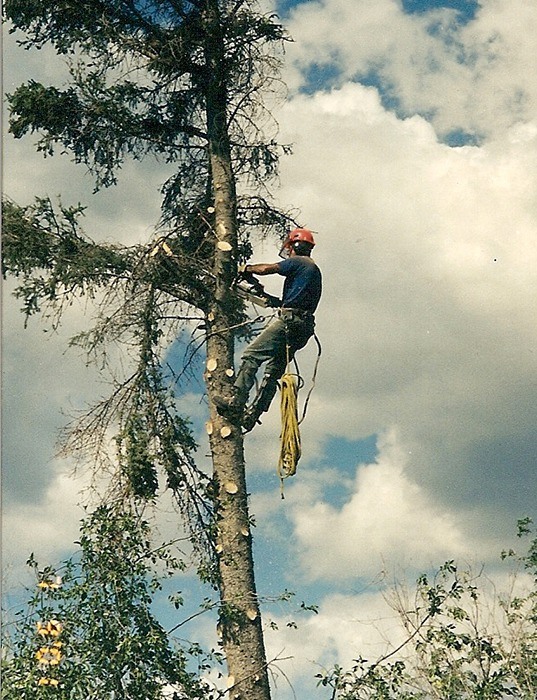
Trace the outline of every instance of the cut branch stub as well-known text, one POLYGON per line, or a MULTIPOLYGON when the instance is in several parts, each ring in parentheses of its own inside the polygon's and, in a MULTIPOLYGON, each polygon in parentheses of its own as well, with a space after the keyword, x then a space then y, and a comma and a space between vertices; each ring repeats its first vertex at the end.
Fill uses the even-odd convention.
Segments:
POLYGON ((225 489, 227 493, 232 495, 237 493, 238 489, 238 487, 236 483, 232 482, 226 482, 225 487, 225 489))

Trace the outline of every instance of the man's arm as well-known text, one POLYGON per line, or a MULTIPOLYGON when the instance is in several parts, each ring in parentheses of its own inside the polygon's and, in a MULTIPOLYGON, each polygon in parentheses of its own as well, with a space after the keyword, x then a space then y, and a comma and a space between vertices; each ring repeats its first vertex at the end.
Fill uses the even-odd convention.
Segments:
POLYGON ((247 274, 264 275, 276 274, 280 272, 279 263, 259 263, 261 264, 246 265, 243 272, 247 274))

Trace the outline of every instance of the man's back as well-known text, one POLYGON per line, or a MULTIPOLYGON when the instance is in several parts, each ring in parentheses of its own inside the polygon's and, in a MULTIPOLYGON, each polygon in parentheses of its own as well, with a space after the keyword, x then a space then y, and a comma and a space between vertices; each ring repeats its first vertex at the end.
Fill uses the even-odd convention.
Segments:
POLYGON ((288 308, 295 308, 315 312, 322 293, 322 278, 321 271, 311 257, 303 255, 294 255, 278 264, 279 273, 285 277, 282 299, 282 306, 288 308))

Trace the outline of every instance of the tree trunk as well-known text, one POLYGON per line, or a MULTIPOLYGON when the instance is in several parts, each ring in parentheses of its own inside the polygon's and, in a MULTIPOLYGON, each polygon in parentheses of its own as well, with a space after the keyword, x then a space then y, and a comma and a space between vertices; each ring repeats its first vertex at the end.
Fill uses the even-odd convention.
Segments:
POLYGON ((210 442, 216 488, 217 548, 219 559, 220 612, 219 629, 228 668, 229 697, 235 700, 271 700, 260 612, 255 585, 251 534, 247 498, 242 430, 238 420, 234 423, 218 414, 212 400, 214 393, 229 397, 233 394, 234 333, 231 329, 233 303, 231 287, 236 271, 237 234, 235 185, 227 125, 227 98, 218 5, 218 0, 207 0, 207 35, 206 54, 208 71, 207 80, 207 123, 215 212, 215 268, 216 290, 214 303, 207 316, 207 367, 205 376, 210 405, 210 442))

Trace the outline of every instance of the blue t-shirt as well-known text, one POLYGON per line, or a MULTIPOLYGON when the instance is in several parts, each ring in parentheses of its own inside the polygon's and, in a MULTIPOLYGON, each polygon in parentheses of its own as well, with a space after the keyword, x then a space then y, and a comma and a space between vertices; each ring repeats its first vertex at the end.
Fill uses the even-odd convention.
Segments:
POLYGON ((282 306, 288 308, 296 308, 315 312, 320 299, 322 290, 322 278, 320 269, 309 256, 292 256, 278 263, 279 267, 279 273, 285 277, 282 299, 282 306))

